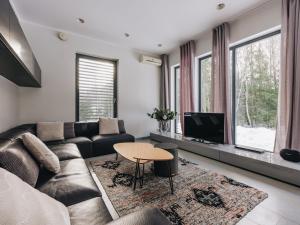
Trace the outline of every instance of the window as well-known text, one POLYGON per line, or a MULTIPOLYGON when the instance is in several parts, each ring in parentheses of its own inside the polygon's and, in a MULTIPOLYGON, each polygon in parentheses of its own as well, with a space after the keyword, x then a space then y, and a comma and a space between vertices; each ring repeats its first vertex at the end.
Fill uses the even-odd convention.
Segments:
POLYGON ((76 90, 76 119, 80 121, 91 121, 98 120, 100 116, 107 117, 117 117, 116 84, 116 61, 108 60, 77 54, 76 57, 76 81, 77 85, 76 90))
POLYGON ((174 92, 175 100, 175 112, 177 112, 177 115, 175 121, 175 133, 182 133, 181 127, 180 116, 180 68, 181 67, 177 66, 174 68, 174 72, 175 88, 175 94, 174 92))
POLYGON ((211 54, 207 56, 199 59, 199 99, 199 103, 200 111, 203 112, 211 112, 211 99, 212 95, 211 91, 212 83, 212 76, 211 78, 212 70, 212 65, 211 54))
POLYGON ((256 148, 273 151, 275 139, 275 132, 277 111, 280 65, 280 32, 278 31, 236 46, 232 48, 232 71, 234 80, 233 85, 233 105, 235 109, 234 121, 235 139, 236 144, 252 148, 256 148))

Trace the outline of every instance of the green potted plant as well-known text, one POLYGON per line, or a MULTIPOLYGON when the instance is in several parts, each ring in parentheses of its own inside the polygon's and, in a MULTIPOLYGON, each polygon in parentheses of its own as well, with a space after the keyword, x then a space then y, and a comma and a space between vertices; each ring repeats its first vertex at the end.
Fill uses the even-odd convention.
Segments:
POLYGON ((168 109, 161 109, 155 108, 153 112, 151 113, 147 113, 147 114, 150 118, 155 119, 158 121, 159 125, 159 131, 162 132, 166 132, 170 130, 170 121, 174 119, 175 119, 177 113, 168 109))

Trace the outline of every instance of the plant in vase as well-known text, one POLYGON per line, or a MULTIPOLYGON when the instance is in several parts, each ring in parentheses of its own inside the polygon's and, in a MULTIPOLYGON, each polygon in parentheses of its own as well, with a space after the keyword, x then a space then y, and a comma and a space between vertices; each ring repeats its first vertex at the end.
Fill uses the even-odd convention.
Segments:
POLYGON ((155 108, 153 112, 151 113, 147 113, 147 114, 149 117, 157 120, 159 124, 159 131, 161 132, 165 132, 169 131, 170 127, 170 121, 176 118, 176 112, 172 111, 168 109, 161 109, 155 108))

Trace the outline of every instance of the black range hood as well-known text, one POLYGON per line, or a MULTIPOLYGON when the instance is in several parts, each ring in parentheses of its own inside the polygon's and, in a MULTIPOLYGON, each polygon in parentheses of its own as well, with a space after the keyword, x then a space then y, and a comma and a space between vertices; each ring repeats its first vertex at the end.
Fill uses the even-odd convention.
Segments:
POLYGON ((41 70, 26 38, 18 20, 18 19, 11 6, 9 0, 0 0, 0 75, 5 77, 19 86, 26 87, 41 87, 41 70))

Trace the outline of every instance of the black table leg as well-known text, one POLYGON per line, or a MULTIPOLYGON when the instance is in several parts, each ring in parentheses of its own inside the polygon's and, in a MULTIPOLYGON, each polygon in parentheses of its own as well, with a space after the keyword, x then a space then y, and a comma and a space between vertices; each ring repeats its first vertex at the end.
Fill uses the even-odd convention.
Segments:
POLYGON ((135 174, 134 179, 134 183, 133 190, 137 189, 136 188, 136 182, 138 174, 140 174, 140 173, 139 169, 140 170, 139 166, 140 168, 139 163, 140 162, 139 159, 137 159, 136 163, 135 174))
POLYGON ((171 161, 168 161, 169 176, 169 180, 171 192, 171 194, 174 194, 173 179, 172 180, 171 166, 171 161))
POLYGON ((144 177, 144 172, 145 164, 143 164, 142 177, 142 185, 143 187, 144 177))
POLYGON ((142 187, 141 174, 140 168, 140 164, 138 164, 138 177, 140 185, 140 189, 142 187))
POLYGON ((118 158, 118 152, 116 152, 116 159, 115 159, 117 162, 118 158))

